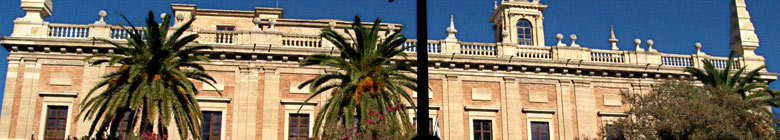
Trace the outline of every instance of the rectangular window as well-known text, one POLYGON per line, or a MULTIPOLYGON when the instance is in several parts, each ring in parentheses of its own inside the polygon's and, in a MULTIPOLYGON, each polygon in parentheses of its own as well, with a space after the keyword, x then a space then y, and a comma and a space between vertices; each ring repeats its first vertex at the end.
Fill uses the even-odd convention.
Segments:
POLYGON ((132 113, 130 112, 126 112, 123 116, 123 117, 117 129, 119 133, 120 138, 124 138, 127 133, 128 129, 127 128, 129 124, 130 117, 132 113))
POLYGON ((202 139, 205 140, 219 140, 221 136, 221 129, 222 123, 221 125, 222 116, 221 112, 203 112, 203 121, 202 139))
POLYGON ((307 114, 290 114, 289 121, 289 128, 288 130, 289 134, 288 136, 289 140, 308 140, 309 132, 309 115, 307 114))
POLYGON ((548 140, 550 139, 549 132, 549 124, 546 122, 531 122, 531 132, 532 140, 548 140))
POLYGON ((473 125, 474 140, 492 140, 492 133, 491 129, 492 127, 491 120, 474 120, 473 125))
POLYGON ((66 138, 65 133, 67 120, 68 108, 67 106, 48 106, 48 109, 46 118, 47 118, 46 122, 44 138, 46 140, 61 140, 66 138))
POLYGON ((222 31, 234 31, 235 26, 217 26, 217 30, 222 31))
MULTIPOLYGON (((429 118, 428 120, 429 124, 428 122, 429 126, 428 124, 429 127, 428 128, 429 134, 433 134, 434 130, 433 130, 435 123, 434 123, 432 118, 429 118)), ((416 124, 417 124, 417 119, 415 116, 413 119, 413 123, 416 124)))
POLYGON ((609 140, 623 140, 622 135, 621 128, 618 127, 612 124, 606 124, 608 125, 604 126, 604 131, 606 134, 606 139, 609 140))

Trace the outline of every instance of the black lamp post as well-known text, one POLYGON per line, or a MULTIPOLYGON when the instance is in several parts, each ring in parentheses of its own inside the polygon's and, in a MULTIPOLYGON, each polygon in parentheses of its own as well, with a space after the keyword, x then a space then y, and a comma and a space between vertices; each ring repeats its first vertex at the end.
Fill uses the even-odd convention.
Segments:
MULTIPOLYGON (((428 51, 427 46, 428 42, 427 29, 427 0, 417 0, 417 34, 418 36, 416 49, 417 51, 417 84, 418 88, 416 89, 417 95, 417 132, 417 136, 412 140, 438 140, 439 138, 431 135, 428 130, 430 127, 429 120, 426 118, 429 116, 428 75, 428 51)), ((389 0, 389 2, 393 2, 395 0, 389 0)))

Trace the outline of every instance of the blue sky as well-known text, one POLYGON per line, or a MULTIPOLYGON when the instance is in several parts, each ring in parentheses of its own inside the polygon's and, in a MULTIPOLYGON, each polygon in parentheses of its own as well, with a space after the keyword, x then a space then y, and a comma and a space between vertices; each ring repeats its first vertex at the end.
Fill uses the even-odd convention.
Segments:
MULTIPOLYGON (((644 40, 653 39, 655 43, 654 48, 665 53, 690 54, 695 53, 694 42, 702 42, 704 52, 711 55, 728 56, 729 30, 730 0, 641 1, 633 0, 540 0, 549 6, 544 13, 545 40, 547 45, 555 45, 555 33, 574 34, 578 36, 577 43, 589 48, 609 49, 609 25, 615 25, 616 35, 620 39, 619 46, 622 50, 633 50, 633 39, 638 38, 644 40)), ((352 20, 354 15, 359 15, 365 20, 371 21, 376 18, 382 18, 384 22, 400 23, 407 26, 404 31, 409 38, 416 38, 415 11, 415 0, 400 0, 390 3, 385 0, 225 0, 194 1, 190 0, 128 0, 102 1, 86 0, 53 0, 53 15, 45 20, 54 23, 88 24, 98 20, 97 11, 106 10, 109 14, 105 21, 109 23, 124 23, 115 12, 123 13, 132 20, 143 18, 149 9, 157 14, 164 12, 170 13, 170 3, 196 4, 198 8, 215 9, 253 10, 254 7, 275 7, 284 8, 284 18, 317 19, 329 19, 352 20)), ((429 0, 429 39, 442 39, 446 37, 445 29, 449 24, 449 15, 454 15, 458 33, 457 38, 463 41, 493 42, 493 31, 488 20, 493 11, 493 0, 429 0)), ((776 9, 780 9, 780 1, 758 0, 746 0, 757 33, 761 42, 756 54, 764 56, 770 72, 780 72, 780 41, 780 16, 776 9)), ((9 36, 12 32, 14 19, 23 16, 24 12, 19 6, 20 0, 1 0, 0 9, 4 9, 0 14, 0 36, 9 36)), ((0 48, 0 73, 5 73, 7 66, 7 51, 0 48)), ((775 82, 770 85, 776 89, 780 89, 780 82, 775 82)), ((0 83, 5 83, 5 75, 1 74, 0 83)))

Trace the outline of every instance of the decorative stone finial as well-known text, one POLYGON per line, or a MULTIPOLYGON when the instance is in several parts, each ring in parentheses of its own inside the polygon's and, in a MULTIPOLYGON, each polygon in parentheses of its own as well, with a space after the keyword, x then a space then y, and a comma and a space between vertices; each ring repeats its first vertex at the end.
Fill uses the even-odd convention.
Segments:
POLYGON ((176 20, 180 22, 183 21, 184 17, 185 18, 183 14, 177 14, 176 16, 176 20))
POLYGON ((255 25, 256 29, 260 29, 260 24, 262 21, 263 20, 257 17, 256 17, 252 20, 254 24, 255 22, 256 27, 255 25))
POLYGON ((562 44, 563 34, 559 33, 557 35, 556 33, 556 38, 558 42, 557 45, 558 46, 566 46, 563 42, 562 44))
POLYGON ((653 52, 657 52, 657 50, 653 49, 653 47, 654 41, 651 39, 650 39, 646 41, 646 43, 648 46, 648 51, 653 52))
POLYGON ((510 33, 506 30, 504 30, 501 32, 502 38, 502 42, 505 43, 510 43, 511 40, 510 40, 508 36, 509 34, 510 33))
POLYGON ((575 47, 580 47, 578 46, 580 45, 576 44, 577 36, 575 34, 571 34, 570 36, 571 44, 570 46, 575 47))
POLYGON ((337 25, 335 21, 330 21, 328 24, 329 27, 333 29, 333 27, 334 29, 336 25, 337 25))
POLYGON ((446 29, 448 36, 446 39, 450 40, 455 39, 456 41, 455 33, 456 35, 457 31, 455 28, 454 21, 454 15, 451 15, 450 20, 450 26, 446 29))
POLYGON ((540 1, 541 0, 533 0, 532 3, 538 4, 540 1))
POLYGON ((160 18, 164 20, 167 14, 168 13, 161 13, 160 16, 160 18))
POLYGON ((497 2, 498 1, 494 0, 494 9, 497 9, 498 7, 497 2))
POLYGON ((634 44, 636 45, 635 51, 644 51, 644 49, 640 47, 641 43, 641 40, 637 38, 637 39, 634 40, 634 44))
POLYGON ((700 42, 696 42, 694 45, 695 49, 697 50, 697 54, 702 55, 706 55, 705 53, 701 51, 702 45, 700 42))
POLYGON ((611 49, 614 50, 619 50, 619 49, 617 45, 618 40, 619 41, 616 37, 614 31, 614 26, 612 25, 610 25, 610 31, 611 35, 609 40, 608 41, 611 45, 611 49))
POLYGON ((98 13, 99 17, 100 17, 99 21, 95 22, 97 24, 105 24, 104 18, 107 16, 107 12, 104 10, 100 10, 98 13))
POLYGON ((272 19, 274 18, 270 19, 269 18, 269 22, 270 26, 269 29, 275 29, 276 19, 272 19))
MULTIPOLYGON (((389 30, 393 31, 397 29, 395 25, 393 24, 389 24, 388 26, 388 30, 389 30)), ((335 22, 334 23, 335 25, 335 22)))

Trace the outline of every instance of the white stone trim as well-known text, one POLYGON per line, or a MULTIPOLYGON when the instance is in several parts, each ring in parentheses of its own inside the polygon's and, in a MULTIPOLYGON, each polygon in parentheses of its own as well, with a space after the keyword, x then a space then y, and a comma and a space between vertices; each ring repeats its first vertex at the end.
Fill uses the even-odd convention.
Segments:
POLYGON ((549 134, 551 140, 556 139, 555 137, 554 130, 556 129, 554 124, 553 123, 553 118, 555 116, 551 113, 526 113, 526 121, 527 135, 528 139, 532 139, 532 135, 531 122, 544 122, 548 123, 548 136, 549 134))
POLYGON ((468 106, 468 105, 463 108, 467 111, 487 111, 498 112, 500 109, 500 107, 492 106, 468 106))
POLYGON ((73 114, 73 108, 74 110, 73 103, 75 99, 76 101, 76 96, 61 96, 64 95, 71 95, 74 93, 66 92, 40 92, 39 95, 43 98, 42 101, 41 112, 38 132, 37 139, 43 139, 44 137, 46 125, 48 106, 67 106, 68 110, 67 114, 65 132, 66 138, 70 137, 70 132, 71 122, 73 122, 72 118, 73 114))
POLYGON ((197 100, 200 102, 223 102, 227 103, 231 102, 232 98, 228 97, 196 97, 196 101, 197 100))
POLYGON ((553 114, 557 111, 556 110, 555 108, 536 108, 526 107, 522 109, 523 112, 528 113, 540 113, 553 114))
POLYGON ((474 140, 474 120, 487 120, 491 121, 491 134, 492 134, 491 138, 495 138, 500 137, 496 132, 498 127, 496 122, 497 110, 498 112, 497 108, 495 111, 491 110, 469 110, 467 111, 468 115, 468 124, 469 132, 467 132, 469 137, 469 140, 474 140))
POLYGON ((289 138, 289 129, 288 131, 289 125, 290 115, 293 114, 308 114, 309 116, 309 138, 311 138, 312 137, 314 117, 314 111, 316 104, 316 103, 312 104, 284 104, 284 123, 283 128, 282 128, 284 132, 283 135, 283 140, 288 140, 289 138))
POLYGON ((598 114, 600 116, 607 116, 622 117, 626 117, 629 115, 624 112, 615 112, 603 111, 599 111, 598 114))
POLYGON ((227 123, 227 109, 228 105, 230 102, 231 98, 209 97, 196 97, 196 98, 199 102, 200 107, 202 112, 204 111, 211 112, 221 112, 221 126, 220 139, 223 140, 230 139, 226 137, 227 132, 226 129, 227 123))

